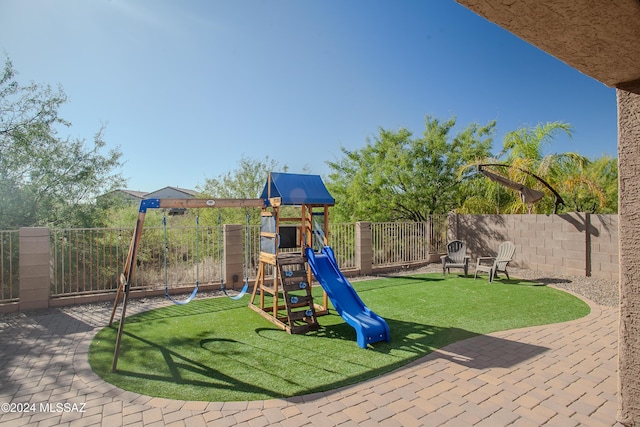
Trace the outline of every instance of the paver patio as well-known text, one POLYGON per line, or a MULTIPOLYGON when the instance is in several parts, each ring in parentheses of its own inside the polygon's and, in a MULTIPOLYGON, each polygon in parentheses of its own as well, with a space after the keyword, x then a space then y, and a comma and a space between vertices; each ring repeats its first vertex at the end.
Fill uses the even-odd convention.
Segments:
MULTIPOLYGON (((89 344, 94 335, 107 324, 111 308, 110 304, 74 307, 0 316, 0 426, 51 426, 55 425, 82 426, 207 426, 247 425, 252 426, 440 426, 615 426, 617 381, 617 339, 618 309, 590 304, 592 311, 587 317, 566 323, 501 332, 476 337, 452 344, 382 377, 328 392, 286 399, 244 402, 189 402, 149 397, 119 389, 103 381, 91 371, 88 362, 89 344)), ((127 315, 166 305, 167 301, 153 300, 146 303, 131 303, 127 315)))

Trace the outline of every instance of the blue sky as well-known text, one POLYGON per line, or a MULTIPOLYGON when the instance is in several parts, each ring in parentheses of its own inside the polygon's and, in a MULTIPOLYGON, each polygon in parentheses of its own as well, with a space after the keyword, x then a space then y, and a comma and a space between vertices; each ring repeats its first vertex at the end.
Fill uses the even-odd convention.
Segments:
POLYGON ((498 121, 494 151, 499 153, 504 135, 511 130, 550 121, 564 121, 574 125, 573 139, 559 138, 548 152, 576 151, 592 158, 607 155, 617 157, 616 91, 597 82, 449 0, 331 0, 313 1, 291 0, 1 0, 0 5, 0 48, 12 61, 22 83, 60 84, 69 98, 60 115, 73 123, 69 136, 90 140, 103 124, 108 148, 120 146, 125 164, 122 169, 131 190, 152 191, 168 185, 192 188, 235 168, 241 156, 259 160, 268 156, 297 173, 305 166, 313 173, 324 175, 330 171, 326 163, 341 157, 340 147, 359 149, 382 128, 390 129, 406 128, 421 136, 426 115, 445 120, 455 115, 459 129, 473 122, 498 121))

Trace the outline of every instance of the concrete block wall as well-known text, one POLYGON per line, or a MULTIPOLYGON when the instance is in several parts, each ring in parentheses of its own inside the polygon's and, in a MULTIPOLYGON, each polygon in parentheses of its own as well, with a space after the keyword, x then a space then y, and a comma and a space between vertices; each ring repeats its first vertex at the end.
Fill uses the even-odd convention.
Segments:
POLYGON ((242 225, 227 224, 223 226, 224 244, 224 277, 226 289, 241 289, 244 283, 243 265, 243 242, 244 234, 242 225))
POLYGON ((371 274, 373 266, 372 232, 371 222, 357 222, 355 230, 356 252, 356 266, 360 274, 364 275, 371 274))
POLYGON ((511 240, 516 246, 516 253, 512 265, 522 268, 562 275, 592 276, 612 280, 618 280, 618 215, 595 215, 584 213, 571 213, 559 215, 462 215, 452 214, 449 219, 449 239, 456 238, 466 242, 469 254, 474 260, 479 256, 494 256, 501 241, 511 240))
POLYGON ((49 307, 50 287, 50 262, 51 258, 50 253, 50 228, 42 227, 36 228, 21 228, 19 231, 19 241, 20 255, 19 259, 20 297, 19 310, 22 311, 45 309, 49 307))
POLYGON ((591 215, 591 225, 595 232, 591 238, 591 246, 592 250, 591 257, 591 275, 594 277, 608 279, 618 279, 619 269, 619 252, 618 215, 591 215))

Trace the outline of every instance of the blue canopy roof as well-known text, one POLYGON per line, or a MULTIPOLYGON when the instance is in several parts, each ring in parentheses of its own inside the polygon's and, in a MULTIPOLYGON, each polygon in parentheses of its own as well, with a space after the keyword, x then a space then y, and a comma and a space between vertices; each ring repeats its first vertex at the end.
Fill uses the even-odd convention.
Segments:
POLYGON ((335 200, 330 194, 324 184, 321 177, 317 175, 291 174, 290 173, 270 172, 271 184, 269 193, 269 180, 265 185, 261 198, 276 197, 281 197, 283 205, 299 205, 303 204, 322 205, 335 205, 335 200))

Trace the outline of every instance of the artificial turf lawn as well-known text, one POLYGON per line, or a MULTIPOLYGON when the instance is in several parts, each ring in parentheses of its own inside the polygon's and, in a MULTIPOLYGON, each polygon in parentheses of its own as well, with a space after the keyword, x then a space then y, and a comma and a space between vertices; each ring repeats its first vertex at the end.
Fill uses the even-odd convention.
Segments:
MULTIPOLYGON (((389 372, 450 343, 480 334, 529 326, 561 322, 583 317, 589 313, 588 305, 570 294, 531 282, 516 280, 498 280, 489 285, 486 278, 475 280, 456 275, 427 274, 379 279, 352 283, 366 305, 386 320, 391 330, 391 342, 376 343, 366 350, 357 347, 355 331, 332 309, 330 315, 319 317, 320 329, 303 335, 289 335, 247 307, 249 297, 236 301, 226 298, 198 299, 184 306, 173 305, 128 317, 123 334, 117 372, 111 373, 117 325, 100 330, 90 345, 89 358, 90 366, 103 379, 123 389, 147 395, 181 400, 228 401, 272 399, 319 392, 355 383, 389 372)), ((314 293, 320 302, 321 288, 314 285, 314 293)), ((540 353, 544 347, 531 349, 540 353)))

